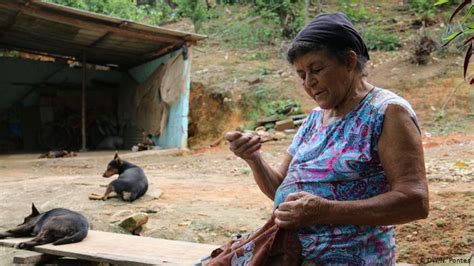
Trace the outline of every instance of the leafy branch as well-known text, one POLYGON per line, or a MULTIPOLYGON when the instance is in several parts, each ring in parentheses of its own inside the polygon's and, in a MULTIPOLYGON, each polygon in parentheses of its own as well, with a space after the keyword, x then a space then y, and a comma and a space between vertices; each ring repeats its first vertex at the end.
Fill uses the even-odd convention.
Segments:
MULTIPOLYGON (((473 48, 474 36, 473 37, 474 29, 474 21, 467 21, 472 18, 473 13, 474 15, 474 5, 472 4, 472 0, 465 0, 459 4, 453 12, 449 20, 449 23, 452 23, 454 17, 467 7, 467 11, 462 20, 461 28, 462 29, 449 35, 446 39, 447 40, 443 47, 447 46, 450 43, 454 40, 460 38, 466 38, 463 42, 463 46, 467 46, 464 62, 464 79, 466 79, 467 72, 471 57, 473 52, 473 48)), ((449 0, 439 0, 434 4, 437 6, 445 4, 449 2, 449 0)), ((470 79, 469 84, 474 84, 474 75, 472 75, 468 78, 470 79)))

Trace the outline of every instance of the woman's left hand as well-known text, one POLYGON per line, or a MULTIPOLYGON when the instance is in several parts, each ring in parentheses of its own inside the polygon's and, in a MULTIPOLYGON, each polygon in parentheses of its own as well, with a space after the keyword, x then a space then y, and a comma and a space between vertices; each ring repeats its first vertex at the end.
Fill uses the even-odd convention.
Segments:
POLYGON ((296 193, 292 193, 287 196, 286 201, 280 204, 274 212, 275 218, 275 222, 279 227, 287 229, 294 229, 311 226, 320 223, 324 217, 328 214, 328 201, 323 198, 314 195, 307 192, 298 192, 296 193))

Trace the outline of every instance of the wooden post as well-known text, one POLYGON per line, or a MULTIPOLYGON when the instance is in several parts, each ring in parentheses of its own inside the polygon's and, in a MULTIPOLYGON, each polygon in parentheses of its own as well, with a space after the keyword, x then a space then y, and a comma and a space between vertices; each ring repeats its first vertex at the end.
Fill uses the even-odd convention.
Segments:
POLYGON ((82 142, 82 146, 81 151, 85 151, 87 149, 86 146, 86 92, 87 72, 86 52, 84 49, 82 56, 82 63, 83 67, 82 76, 82 94, 81 113, 81 117, 82 123, 81 128, 82 142))

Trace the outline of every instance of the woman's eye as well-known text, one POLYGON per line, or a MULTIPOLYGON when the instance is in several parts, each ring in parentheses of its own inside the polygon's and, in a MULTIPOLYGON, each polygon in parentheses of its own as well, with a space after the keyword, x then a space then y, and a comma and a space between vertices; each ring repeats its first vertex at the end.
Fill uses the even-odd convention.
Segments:
POLYGON ((317 74, 318 73, 322 70, 324 69, 322 68, 315 68, 317 69, 312 69, 312 73, 317 74))

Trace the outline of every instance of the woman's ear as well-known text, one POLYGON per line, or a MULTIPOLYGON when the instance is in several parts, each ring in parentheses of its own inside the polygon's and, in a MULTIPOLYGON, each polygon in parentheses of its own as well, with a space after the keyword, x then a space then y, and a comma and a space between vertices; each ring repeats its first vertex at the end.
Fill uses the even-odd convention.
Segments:
POLYGON ((347 57, 346 65, 349 71, 352 71, 356 69, 358 60, 358 55, 352 50, 351 50, 347 53, 347 57))

